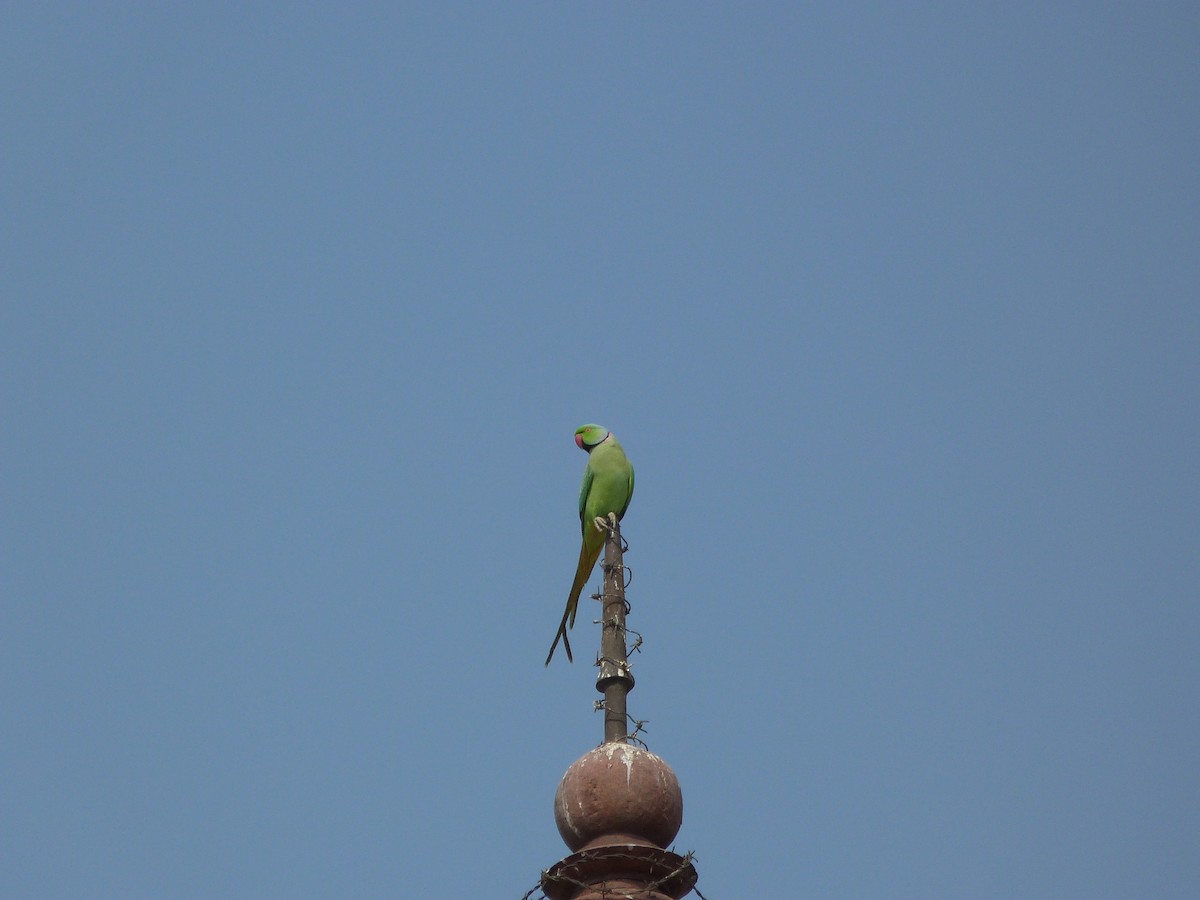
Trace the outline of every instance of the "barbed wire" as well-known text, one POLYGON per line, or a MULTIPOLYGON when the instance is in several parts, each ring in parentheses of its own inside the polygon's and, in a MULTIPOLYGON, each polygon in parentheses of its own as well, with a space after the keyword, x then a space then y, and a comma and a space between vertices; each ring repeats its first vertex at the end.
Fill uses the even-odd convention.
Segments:
MULTIPOLYGON (((642 739, 637 737, 638 734, 648 733, 646 726, 649 720, 641 720, 635 719, 632 715, 627 712, 626 715, 627 720, 634 725, 633 731, 627 734, 626 740, 636 742, 642 749, 649 750, 648 744, 642 739)), ((593 702, 593 712, 602 712, 606 707, 605 700, 600 699, 593 702)))
MULTIPOLYGON (((648 883, 644 887, 630 888, 609 888, 596 881, 583 881, 558 872, 553 876, 555 883, 563 883, 579 890, 587 889, 594 893, 598 890, 601 900, 644 900, 650 894, 673 880, 682 877, 689 867, 693 867, 696 857, 692 850, 680 857, 681 862, 674 870, 648 883)), ((581 859, 598 858, 645 863, 645 856, 613 852, 614 848, 598 847, 593 854, 584 853, 581 859)), ((544 881, 550 874, 548 870, 544 870, 537 884, 524 894, 519 900, 550 900, 543 888, 544 881)), ((699 900, 708 900, 693 883, 690 890, 699 900)))
MULTIPOLYGON (((623 565, 612 567, 621 569, 623 573, 622 577, 623 581, 622 586, 623 589, 628 589, 632 583, 633 577, 633 568, 623 565)), ((603 591, 603 583, 600 588, 589 595, 591 599, 602 602, 609 596, 603 591)), ((629 601, 625 599, 626 610, 627 614, 631 611, 629 601)), ((601 566, 608 570, 609 567, 602 563, 601 566)))
MULTIPOLYGON (((630 628, 626 625, 618 625, 615 620, 593 619, 591 624, 597 624, 618 629, 624 632, 626 636, 631 635, 635 636, 635 640, 633 645, 628 647, 626 653, 640 652, 641 648, 645 642, 642 634, 638 631, 630 628)), ((629 614, 630 608, 629 601, 624 601, 627 615, 629 614)), ((598 657, 597 666, 599 661, 603 657, 598 657)))
POLYGON ((623 563, 613 566, 607 564, 602 562, 601 564, 603 571, 610 571, 613 569, 619 569, 622 573, 622 582, 623 588, 628 588, 632 584, 634 569, 623 563))
MULTIPOLYGON (((647 885, 647 890, 655 890, 669 881, 679 876, 687 869, 692 866, 696 856, 693 851, 689 851, 683 855, 680 865, 673 871, 652 882, 647 885)), ((693 884, 691 891, 696 893, 700 900, 706 900, 693 884)))
POLYGON ((625 630, 626 634, 632 634, 636 637, 634 644, 627 649, 627 654, 640 651, 644 641, 642 634, 636 630, 630 629, 626 625, 625 630))

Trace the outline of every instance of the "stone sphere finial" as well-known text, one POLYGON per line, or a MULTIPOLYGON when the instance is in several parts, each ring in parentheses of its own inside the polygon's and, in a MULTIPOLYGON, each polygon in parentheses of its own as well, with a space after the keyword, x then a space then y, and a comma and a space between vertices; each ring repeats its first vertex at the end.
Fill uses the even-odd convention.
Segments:
POLYGON ((565 843, 573 851, 618 844, 638 844, 665 848, 674 840, 682 824, 683 801, 679 782, 670 766, 657 755, 630 744, 615 742, 604 744, 586 754, 570 766, 559 784, 554 803, 556 824, 565 843))

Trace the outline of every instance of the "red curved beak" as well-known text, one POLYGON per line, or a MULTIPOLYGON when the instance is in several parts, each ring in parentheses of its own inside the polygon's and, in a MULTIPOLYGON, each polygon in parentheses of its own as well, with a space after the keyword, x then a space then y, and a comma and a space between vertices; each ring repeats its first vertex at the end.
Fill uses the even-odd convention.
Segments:
POLYGON ((581 449, 583 449, 583 439, 581 434, 575 434, 575 442, 577 446, 581 449))

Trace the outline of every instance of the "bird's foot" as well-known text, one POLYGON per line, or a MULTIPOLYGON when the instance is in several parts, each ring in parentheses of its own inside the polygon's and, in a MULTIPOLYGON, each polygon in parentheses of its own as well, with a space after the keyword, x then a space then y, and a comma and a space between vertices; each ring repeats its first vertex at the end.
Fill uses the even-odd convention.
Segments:
POLYGON ((610 512, 605 516, 598 516, 593 519, 593 523, 597 530, 606 532, 610 534, 616 531, 618 523, 618 518, 614 512, 610 512))

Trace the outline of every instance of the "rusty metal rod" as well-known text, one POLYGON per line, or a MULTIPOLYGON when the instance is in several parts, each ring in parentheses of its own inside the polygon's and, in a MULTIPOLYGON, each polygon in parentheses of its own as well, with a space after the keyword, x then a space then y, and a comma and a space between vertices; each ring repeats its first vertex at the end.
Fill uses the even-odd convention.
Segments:
POLYGON ((602 621, 600 672, 597 677, 596 687, 604 696, 605 721, 604 726, 604 743, 628 741, 627 695, 636 684, 628 665, 625 624, 627 611, 623 562, 623 547, 619 525, 613 517, 605 546, 603 566, 602 621))

